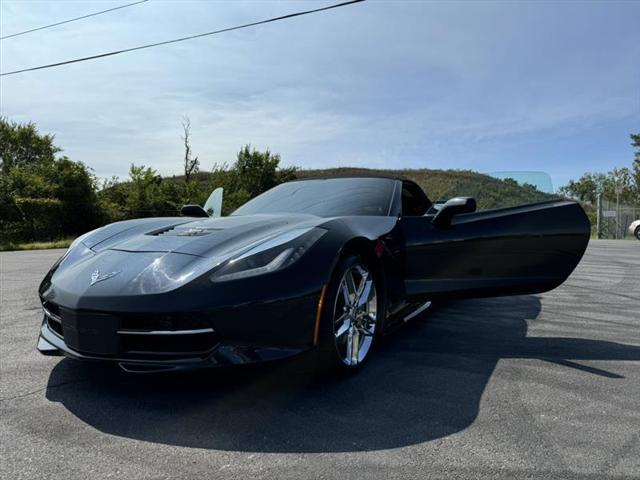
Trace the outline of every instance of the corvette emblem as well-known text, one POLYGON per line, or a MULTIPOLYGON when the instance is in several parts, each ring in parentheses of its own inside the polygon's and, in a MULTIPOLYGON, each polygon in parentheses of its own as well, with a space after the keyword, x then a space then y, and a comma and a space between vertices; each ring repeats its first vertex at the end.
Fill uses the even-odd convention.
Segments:
POLYGON ((113 277, 119 273, 120 273, 120 271, 116 271, 104 274, 101 275, 99 270, 97 269, 92 272, 91 277, 91 281, 90 286, 101 281, 106 280, 113 277))

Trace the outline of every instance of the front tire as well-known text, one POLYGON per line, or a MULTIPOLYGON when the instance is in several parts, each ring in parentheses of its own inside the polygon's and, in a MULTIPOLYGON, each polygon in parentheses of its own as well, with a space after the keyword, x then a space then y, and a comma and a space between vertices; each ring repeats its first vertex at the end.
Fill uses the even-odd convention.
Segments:
POLYGON ((639 241, 640 239, 640 226, 638 226, 635 230, 635 236, 639 241))
POLYGON ((325 295, 321 317, 318 351, 319 369, 325 371, 349 373, 360 369, 369 357, 381 330, 384 309, 383 294, 378 274, 357 255, 352 255, 343 259, 336 268, 325 295))

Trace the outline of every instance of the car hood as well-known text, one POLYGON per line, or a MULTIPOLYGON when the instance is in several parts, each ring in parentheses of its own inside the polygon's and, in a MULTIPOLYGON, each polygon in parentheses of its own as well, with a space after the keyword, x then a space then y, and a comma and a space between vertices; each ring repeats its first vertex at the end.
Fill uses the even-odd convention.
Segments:
POLYGON ((125 222, 110 225, 81 240, 86 246, 96 252, 107 250, 114 250, 128 252, 158 252, 182 254, 209 258, 216 257, 225 257, 234 252, 241 250, 270 237, 284 233, 292 229, 314 227, 324 223, 326 219, 310 215, 253 215, 198 219, 186 219, 182 217, 158 219, 146 219, 142 221, 125 222))
MULTIPOLYGON (((42 282, 40 289, 41 296, 67 308, 101 309, 136 308, 135 302, 128 302, 123 299, 174 291, 203 277, 219 264, 255 245, 274 236, 299 228, 311 228, 324 223, 327 219, 306 215, 294 216, 257 215, 193 220, 181 217, 124 222, 108 225, 80 239, 85 248, 74 247, 56 264, 42 282), (112 298, 121 298, 116 305, 112 298)), ((208 280, 200 292, 197 285, 193 286, 192 299, 186 303, 193 305, 210 300, 211 290, 208 280)), ((171 308, 172 298, 166 297, 167 305, 158 303, 158 308, 171 308)))

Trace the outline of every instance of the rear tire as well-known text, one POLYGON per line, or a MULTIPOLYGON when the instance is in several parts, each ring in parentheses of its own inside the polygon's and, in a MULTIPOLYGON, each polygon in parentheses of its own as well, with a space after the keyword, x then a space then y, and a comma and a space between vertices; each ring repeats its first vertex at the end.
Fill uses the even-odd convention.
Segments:
POLYGON ((638 226, 635 230, 635 236, 639 241, 640 239, 640 226, 638 226))
POLYGON ((382 286, 377 272, 358 255, 350 255, 340 261, 327 287, 321 312, 319 338, 317 354, 317 367, 320 372, 337 373, 352 373, 360 369, 368 359, 381 331, 384 317, 384 307, 382 286))

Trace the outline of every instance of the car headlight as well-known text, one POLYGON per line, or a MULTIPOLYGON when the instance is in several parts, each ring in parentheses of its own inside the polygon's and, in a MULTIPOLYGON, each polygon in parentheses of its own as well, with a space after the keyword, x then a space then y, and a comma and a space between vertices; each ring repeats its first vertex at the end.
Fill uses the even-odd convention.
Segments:
POLYGON ((315 243, 328 231, 320 228, 305 228, 303 229, 294 229, 283 234, 271 238, 255 246, 224 264, 211 275, 210 280, 214 282, 220 282, 240 279, 268 273, 285 268, 294 263, 315 243))

